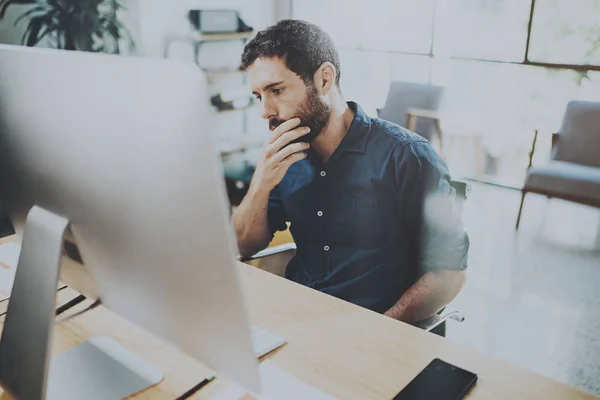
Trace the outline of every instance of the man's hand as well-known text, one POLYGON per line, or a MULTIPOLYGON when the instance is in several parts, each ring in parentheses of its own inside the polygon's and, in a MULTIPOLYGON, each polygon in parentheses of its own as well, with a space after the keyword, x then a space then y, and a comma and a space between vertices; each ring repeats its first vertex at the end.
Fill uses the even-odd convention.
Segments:
POLYGON ((311 146, 307 143, 289 143, 311 131, 306 127, 298 127, 300 121, 297 117, 283 123, 274 130, 273 134, 264 145, 263 154, 256 167, 248 192, 235 212, 232 217, 240 255, 249 256, 266 247, 271 239, 272 235, 269 228, 267 218, 269 197, 271 192, 281 181, 292 164, 307 157, 303 151, 311 146))
POLYGON ((447 270, 441 270, 434 272, 429 272, 423 276, 403 294, 397 303, 383 314, 387 316, 413 325, 434 315, 456 297, 466 280, 466 270, 455 271, 447 270))
POLYGON ((300 120, 299 118, 293 118, 281 124, 274 130, 273 134, 266 142, 263 148, 263 154, 256 167, 253 179, 253 183, 259 185, 262 190, 270 191, 279 184, 292 164, 306 158, 306 154, 302 152, 311 146, 307 143, 298 143, 288 144, 292 141, 310 132, 310 128, 306 127, 298 127, 300 120))

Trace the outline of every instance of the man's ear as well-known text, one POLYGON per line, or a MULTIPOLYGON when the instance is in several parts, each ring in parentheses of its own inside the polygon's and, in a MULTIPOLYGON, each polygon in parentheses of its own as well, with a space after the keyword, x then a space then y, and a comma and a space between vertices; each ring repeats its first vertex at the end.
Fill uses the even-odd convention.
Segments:
POLYGON ((335 85, 337 71, 334 65, 330 62, 324 62, 315 73, 315 85, 320 95, 328 95, 335 85))

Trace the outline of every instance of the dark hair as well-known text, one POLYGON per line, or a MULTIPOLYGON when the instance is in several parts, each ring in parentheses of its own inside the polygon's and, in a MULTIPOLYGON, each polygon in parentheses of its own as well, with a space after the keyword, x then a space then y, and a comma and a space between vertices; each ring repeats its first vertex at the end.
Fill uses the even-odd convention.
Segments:
POLYGON ((301 77, 306 84, 312 84, 315 73, 324 62, 331 62, 336 69, 336 84, 338 88, 341 74, 339 56, 332 39, 324 30, 317 26, 301 20, 282 20, 275 25, 257 33, 256 37, 245 46, 242 56, 242 69, 246 69, 259 58, 271 58, 276 57, 282 59, 289 69, 301 77))

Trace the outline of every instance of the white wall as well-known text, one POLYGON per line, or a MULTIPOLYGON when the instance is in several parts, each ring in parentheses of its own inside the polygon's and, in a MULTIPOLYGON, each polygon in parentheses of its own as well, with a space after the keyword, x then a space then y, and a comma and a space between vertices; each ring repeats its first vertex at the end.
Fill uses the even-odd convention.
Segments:
MULTIPOLYGON (((189 9, 230 9, 238 11, 245 22, 257 30, 263 29, 275 22, 275 0, 173 0, 169 1, 159 0, 140 0, 140 24, 143 54, 147 56, 163 57, 164 41, 167 34, 176 32, 185 33, 189 26, 187 15, 189 9)), ((224 47, 222 43, 212 46, 220 49, 224 47)), ((241 42, 235 46, 229 45, 237 48, 241 47, 241 42)))
MULTIPOLYGON (((119 18, 127 26, 138 46, 138 52, 147 56, 161 57, 163 53, 164 38, 168 33, 184 30, 188 27, 187 13, 188 9, 230 9, 237 10, 246 23, 258 30, 264 29, 275 22, 277 11, 285 13, 287 10, 284 0, 130 0, 123 1, 127 10, 120 13, 119 18)), ((0 43, 9 44, 20 44, 22 36, 27 26, 27 19, 15 27, 13 21, 33 6, 16 4, 9 7, 4 18, 0 20, 0 43)))
MULTIPOLYGON (((136 44, 135 55, 149 57, 163 57, 166 36, 171 33, 185 33, 189 31, 188 10, 193 9, 230 9, 238 11, 246 24, 254 28, 255 32, 274 24, 278 17, 289 17, 289 0, 122 0, 127 9, 119 13, 119 18, 131 33, 136 44)), ((200 65, 208 69, 234 69, 239 67, 244 44, 240 41, 208 43, 203 46, 200 56, 200 65)), ((27 25, 26 21, 15 29, 14 20, 31 6, 15 5, 9 8, 6 18, 0 21, 0 43, 19 44, 23 33, 27 25)), ((217 130, 216 134, 223 138, 239 138, 243 133, 243 112, 237 112, 217 115, 215 126, 217 130)), ((266 122, 260 118, 260 106, 246 111, 248 131, 255 137, 266 137, 268 130, 266 122)), ((186 43, 174 43, 170 48, 169 57, 193 62, 193 47, 186 43)), ((212 80, 211 92, 216 94, 221 88, 243 84, 241 76, 225 75, 212 80)))
MULTIPOLYGON (((120 2, 125 8, 119 11, 118 16, 119 21, 125 26, 136 46, 133 52, 134 55, 142 54, 143 48, 141 35, 140 18, 141 9, 140 11, 140 4, 146 0, 120 0, 120 2)), ((120 48, 122 54, 129 54, 128 43, 121 41, 120 48)))
MULTIPOLYGON (((238 11, 245 23, 254 28, 255 32, 274 24, 279 17, 289 16, 289 0, 137 0, 139 4, 139 22, 141 42, 138 49, 141 54, 148 57, 164 57, 166 36, 175 33, 185 34, 189 32, 190 26, 188 15, 189 9, 229 9, 238 11)), ((220 114, 215 115, 214 134, 219 138, 220 148, 236 147, 240 141, 256 143, 265 139, 269 133, 267 124, 260 116, 260 105, 246 111, 220 114), (247 131, 243 131, 245 112, 247 131)), ((238 69, 244 43, 239 41, 204 43, 201 49, 199 63, 204 69, 238 69)), ((211 84, 210 89, 212 95, 223 88, 247 84, 240 75, 220 75, 216 78, 213 74, 210 78, 211 84)), ((193 45, 183 42, 174 42, 169 47, 168 58, 194 62, 193 45)), ((238 157, 254 160, 258 154, 250 152, 238 157)), ((248 96, 251 91, 248 85, 248 96)))

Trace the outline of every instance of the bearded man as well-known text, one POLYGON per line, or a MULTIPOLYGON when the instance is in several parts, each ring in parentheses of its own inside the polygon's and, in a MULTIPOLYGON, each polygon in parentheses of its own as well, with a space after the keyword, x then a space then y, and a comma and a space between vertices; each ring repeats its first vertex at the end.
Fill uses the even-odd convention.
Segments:
POLYGON ((286 230, 288 222, 298 251, 287 267, 286 278, 399 320, 413 324, 434 315, 456 296, 465 282, 469 242, 454 204, 455 191, 450 184, 450 176, 447 166, 425 139, 395 124, 366 115, 358 104, 344 100, 339 86, 341 71, 338 53, 330 36, 317 26, 299 20, 284 20, 261 32, 244 48, 241 66, 248 71, 253 94, 262 104, 262 117, 267 120, 272 133, 266 142, 247 194, 232 216, 240 255, 249 256, 269 245, 276 230, 286 230))

